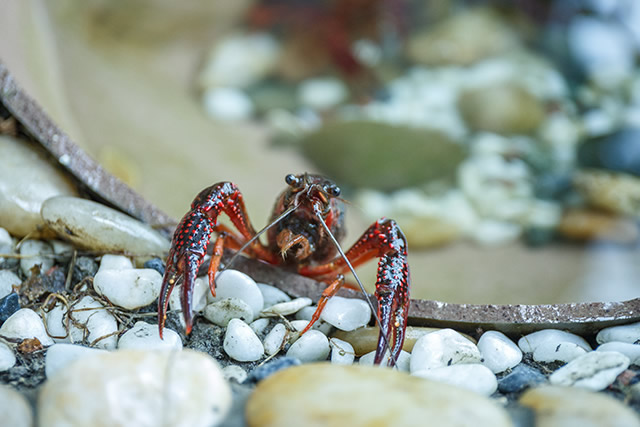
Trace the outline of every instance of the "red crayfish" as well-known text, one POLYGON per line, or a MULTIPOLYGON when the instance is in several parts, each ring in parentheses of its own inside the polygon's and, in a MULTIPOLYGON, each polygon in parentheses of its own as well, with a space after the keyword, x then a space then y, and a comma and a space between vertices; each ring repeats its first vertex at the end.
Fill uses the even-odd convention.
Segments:
POLYGON ((219 267, 224 247, 239 250, 269 263, 294 265, 298 273, 327 283, 312 319, 302 333, 306 332, 319 317, 325 304, 344 284, 343 273, 375 257, 379 258, 375 296, 378 303, 377 316, 380 332, 374 362, 380 365, 389 349, 387 364, 394 366, 403 346, 409 306, 410 275, 407 260, 407 245, 405 237, 395 221, 383 218, 372 224, 349 250, 344 253, 337 242, 344 234, 344 202, 339 197, 341 189, 324 176, 305 174, 287 175, 285 180, 288 186, 277 199, 267 233, 267 245, 260 242, 246 212, 243 197, 236 185, 230 182, 221 182, 200 191, 175 231, 166 265, 158 306, 158 323, 161 337, 166 317, 169 296, 176 284, 182 283, 181 302, 187 333, 190 333, 193 324, 192 297, 196 277, 205 256, 212 231, 217 233, 208 270, 210 290, 215 295, 215 273, 219 267), (217 224, 218 215, 226 213, 239 234, 223 224, 217 224))

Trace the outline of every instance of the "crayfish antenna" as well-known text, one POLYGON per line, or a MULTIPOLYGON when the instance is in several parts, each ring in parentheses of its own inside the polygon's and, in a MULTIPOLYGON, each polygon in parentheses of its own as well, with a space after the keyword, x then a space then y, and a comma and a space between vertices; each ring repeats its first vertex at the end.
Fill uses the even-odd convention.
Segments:
MULTIPOLYGON (((383 328, 381 319, 377 316, 377 311, 370 299, 369 295, 364 287, 351 263, 344 252, 341 246, 322 218, 321 214, 317 213, 317 217, 338 251, 340 255, 344 260, 355 279, 364 296, 366 301, 370 307, 373 314, 376 320, 376 323, 380 330, 383 341, 385 352, 392 354, 387 335, 381 332, 389 329, 383 328)), ((393 364, 395 367, 395 359, 393 364)))

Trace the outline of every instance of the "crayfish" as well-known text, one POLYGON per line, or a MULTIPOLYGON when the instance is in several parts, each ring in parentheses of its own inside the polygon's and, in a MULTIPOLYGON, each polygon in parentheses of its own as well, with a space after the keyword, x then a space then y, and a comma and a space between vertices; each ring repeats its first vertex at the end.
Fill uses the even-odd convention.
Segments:
POLYGON ((165 323, 169 296, 176 284, 183 283, 180 297, 187 335, 191 330, 193 322, 192 296, 199 269, 204 259, 212 232, 217 233, 208 270, 209 289, 215 297, 215 275, 220 264, 224 247, 233 249, 272 264, 294 266, 299 274, 327 283, 310 322, 301 333, 305 333, 318 319, 327 301, 345 284, 344 273, 375 257, 379 258, 375 296, 377 300, 377 320, 380 330, 374 362, 379 365, 386 357, 386 364, 394 366, 403 346, 409 307, 410 274, 407 259, 407 242, 401 230, 394 220, 383 218, 373 223, 345 254, 337 241, 344 236, 344 202, 340 197, 340 188, 326 177, 304 173, 299 175, 289 174, 285 179, 288 186, 279 196, 274 207, 270 224, 267 229, 267 245, 261 242, 248 217, 242 195, 236 185, 230 182, 220 182, 202 190, 195 198, 189 210, 176 228, 167 262, 158 305, 158 317, 160 336, 165 323), (221 213, 226 213, 237 232, 216 220, 221 213))

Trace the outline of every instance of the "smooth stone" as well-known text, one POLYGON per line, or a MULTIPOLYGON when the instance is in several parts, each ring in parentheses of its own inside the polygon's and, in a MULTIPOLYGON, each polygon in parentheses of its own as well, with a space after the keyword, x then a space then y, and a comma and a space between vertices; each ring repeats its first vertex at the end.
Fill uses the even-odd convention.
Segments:
POLYGON ((261 335, 268 326, 270 324, 270 320, 267 318, 261 318, 254 321, 249 325, 251 328, 256 334, 257 335, 261 335))
POLYGON ((44 226, 40 213, 43 202, 52 197, 62 195, 72 196, 76 194, 75 187, 59 168, 55 167, 44 153, 32 144, 4 135, 0 135, 0 226, 16 237, 22 237, 44 226))
POLYGON ((594 351, 578 357, 551 374, 549 380, 552 385, 581 387, 597 391, 601 390, 613 383, 618 375, 628 368, 630 362, 629 358, 622 354, 617 352, 601 351, 594 351))
POLYGON ((48 256, 53 254, 53 250, 49 244, 43 241, 37 240, 24 240, 19 248, 19 253, 21 256, 20 263, 20 267, 22 271, 27 277, 31 277, 32 272, 31 269, 36 265, 40 267, 40 273, 43 274, 55 264, 53 258, 48 256))
POLYGON ((640 365, 640 345, 636 344, 632 344, 627 342, 610 341, 599 345, 596 349, 596 351, 613 351, 618 352, 627 356, 630 360, 630 364, 635 365, 640 365))
POLYGON ((19 295, 16 293, 11 293, 0 299, 0 325, 21 308, 19 299, 19 295))
POLYGON ((332 364, 349 365, 353 364, 355 357, 355 352, 353 348, 350 343, 344 341, 337 338, 330 338, 329 342, 331 349, 331 355, 330 359, 332 364))
POLYGON ((16 357, 14 352, 12 348, 8 345, 3 342, 0 342, 0 372, 5 371, 13 367, 16 363, 16 357))
POLYGON ((432 66, 443 66, 447 65, 462 66, 468 66, 482 59, 503 53, 518 46, 517 37, 498 15, 489 8, 476 8, 456 13, 447 18, 436 21, 435 25, 425 26, 423 31, 418 31, 409 38, 407 45, 407 55, 416 63, 432 66))
POLYGON ((334 121, 305 136, 300 144, 304 156, 313 162, 316 167, 343 185, 352 188, 369 188, 387 192, 413 186, 417 186, 433 180, 454 177, 458 166, 465 159, 465 149, 439 131, 409 126, 394 125, 377 121, 334 121), (390 156, 388 152, 388 141, 394 141, 394 155, 390 156))
POLYGON ((253 330, 244 321, 237 319, 232 319, 228 324, 225 334, 223 344, 224 351, 233 359, 241 362, 256 361, 263 357, 264 353, 264 348, 262 343, 253 330))
POLYGON ((237 298, 246 302, 251 308, 255 317, 257 318, 264 306, 264 299, 260 290, 255 281, 247 275, 239 271, 229 269, 216 274, 216 296, 208 295, 208 300, 211 302, 218 301, 227 298, 237 298))
MULTIPOLYGON (((331 332, 333 330, 333 326, 321 320, 317 320, 310 329, 319 331, 328 336, 331 332)), ((300 332, 305 329, 309 322, 308 320, 294 320, 289 322, 296 331, 300 332)))
MULTIPOLYGON (((401 351, 396 362, 396 368, 401 371, 406 372, 410 372, 410 362, 411 354, 405 351, 401 350, 401 351)), ((359 358, 358 363, 362 365, 374 365, 375 353, 377 352, 373 351, 363 355, 359 358)), ((387 356, 383 357, 383 363, 379 366, 387 367, 387 365, 384 365, 386 359, 387 361, 387 356)))
POLYGON ((498 390, 504 393, 516 393, 526 388, 536 386, 547 382, 546 376, 536 369, 524 364, 520 364, 514 368, 511 372, 499 380, 498 381, 498 390))
POLYGON ((101 259, 99 267, 98 272, 102 271, 115 270, 126 270, 134 268, 133 264, 130 258, 122 255, 104 254, 101 259))
POLYGON ((298 87, 298 99, 300 104, 319 111, 324 111, 329 110, 337 106, 346 100, 349 94, 347 88, 343 82, 336 78, 327 77, 323 78, 316 78, 308 79, 300 83, 298 87))
POLYGON ((242 90, 230 87, 216 87, 205 90, 202 96, 203 107, 208 116, 213 119, 231 121, 247 120, 252 117, 254 110, 254 106, 250 97, 242 90))
POLYGON ((462 92, 458 100, 458 107, 463 118, 469 127, 474 130, 491 132, 504 135, 527 134, 534 132, 543 122, 545 115, 544 107, 541 101, 520 85, 507 82, 500 82, 481 87, 469 89, 462 92), (485 108, 490 104, 493 108, 485 108))
POLYGON ((2 421, 3 425, 14 427, 34 427, 33 415, 31 406, 27 400, 23 395, 16 391, 8 385, 0 384, 0 414, 2 414, 2 421))
POLYGON ((34 311, 28 308, 24 308, 17 311, 4 322, 0 328, 0 335, 9 338, 23 339, 37 338, 43 346, 48 346, 54 343, 47 333, 43 322, 40 316, 34 311))
POLYGON ((445 383, 472 391, 482 395, 489 396, 497 390, 497 380, 495 374, 488 368, 481 364, 471 363, 469 364, 460 364, 416 371, 411 373, 411 375, 431 380, 445 383))
POLYGON ((279 352, 284 346, 286 337, 287 337, 288 333, 287 329, 283 323, 277 323, 265 337, 263 341, 264 348, 267 355, 271 356, 279 352))
POLYGON ((137 321, 133 327, 120 336, 118 343, 118 349, 136 349, 159 350, 178 350, 182 349, 182 342, 178 333, 171 329, 165 327, 163 333, 163 338, 160 338, 157 324, 151 324, 141 321, 137 321))
POLYGON ((148 269, 153 269, 157 271, 162 276, 164 276, 165 272, 165 266, 163 262, 160 258, 153 258, 143 263, 143 268, 148 269))
POLYGON ((49 199, 43 203, 41 212, 44 222, 57 233, 60 238, 67 240, 81 248, 102 252, 124 252, 134 255, 163 254, 169 250, 169 241, 158 232, 147 225, 127 215, 101 204, 81 198, 59 196, 49 199))
POLYGON ((256 283, 259 289, 263 296, 263 309, 270 307, 276 304, 284 302, 291 301, 291 297, 289 297, 286 293, 274 286, 262 283, 256 283))
POLYGON ((640 176, 640 128, 636 127, 625 127, 605 136, 588 140, 579 144, 577 148, 577 157, 578 165, 583 168, 592 168, 603 169, 615 172, 620 172, 640 176))
POLYGON ((247 380, 247 382, 258 382, 278 372, 291 367, 301 365, 301 361, 298 359, 284 356, 276 358, 262 365, 257 366, 254 370, 249 373, 247 380))
MULTIPOLYGON (((192 296, 192 306, 194 312, 202 312, 209 303, 210 287, 209 289, 208 279, 204 278, 196 278, 192 296)), ((180 285, 175 287, 169 298, 169 304, 170 310, 182 312, 181 298, 182 292, 182 285, 180 285)))
POLYGON ((499 373, 514 367, 519 364, 522 359, 522 352, 515 343, 502 333, 497 331, 487 331, 479 339, 477 346, 482 356, 482 364, 488 367, 494 373, 499 373))
POLYGON ((278 303, 261 311, 260 314, 262 316, 273 316, 277 317, 281 315, 284 316, 290 315, 295 313, 301 309, 308 306, 312 305, 312 299, 305 297, 300 297, 287 302, 278 303))
POLYGON ((578 345, 588 351, 592 350, 588 342, 581 337, 572 333, 560 330, 552 329, 546 329, 531 333, 519 339, 518 344, 519 348, 525 353, 533 353, 538 346, 543 343, 550 342, 557 344, 564 342, 571 342, 578 345))
POLYGON ((366 326, 369 322, 371 318, 371 310, 367 302, 356 298, 346 298, 338 296, 332 296, 327 302, 319 318, 341 330, 350 331, 366 326))
POLYGON ((328 339, 323 333, 315 330, 309 330, 291 345, 286 354, 288 357, 292 357, 298 359, 304 363, 326 360, 330 353, 330 347, 328 339))
POLYGON ((427 334, 420 338, 415 344, 412 351, 410 365, 410 371, 413 373, 418 371, 443 367, 457 364, 480 363, 482 359, 480 352, 475 344, 457 332, 451 329, 443 329, 438 331, 427 334))
MULTIPOLYGON (((45 321, 47 326, 47 330, 54 342, 59 343, 67 343, 71 342, 71 338, 68 332, 65 324, 66 320, 65 318, 66 310, 65 306, 61 302, 57 302, 48 312, 45 312, 45 321)), ((69 326, 71 326, 71 322, 69 322, 69 326)))
POLYGON ((298 320, 305 320, 310 321, 317 308, 317 306, 307 306, 295 313, 295 319, 298 320))
POLYGON ((633 410, 616 399, 605 394, 582 389, 553 386, 544 386, 528 390, 519 398, 519 403, 534 410, 537 427, 593 426, 604 427, 640 427, 640 418, 633 410))
POLYGON ((534 361, 548 363, 558 361, 566 363, 574 359, 587 353, 587 350, 577 344, 569 342, 562 342, 558 343, 552 342, 544 342, 537 346, 532 355, 534 361))
POLYGON ((112 314, 108 312, 102 304, 90 296, 85 296, 76 303, 71 309, 70 317, 74 320, 70 323, 69 336, 72 343, 84 343, 91 344, 95 342, 95 347, 98 348, 111 350, 116 348, 117 340, 118 325, 116 319, 112 314), (84 327, 84 329, 74 326, 74 322, 84 327))
POLYGON ((157 426, 161 425, 210 427, 222 422, 231 405, 231 392, 216 362, 204 353, 185 349, 177 352, 146 350, 120 350, 81 359, 62 369, 45 383, 41 389, 38 400, 38 423, 43 427, 64 425, 71 426, 107 425, 112 426, 157 426))
POLYGON ((13 292, 13 288, 19 286, 23 281, 13 272, 9 270, 0 270, 0 298, 3 298, 13 292))
POLYGON ((242 367, 235 365, 228 365, 222 369, 222 373, 225 380, 230 381, 232 380, 238 383, 242 383, 247 379, 248 375, 246 371, 242 367))
MULTIPOLYGON (((365 327, 352 331, 344 331, 336 330, 332 336, 349 342, 355 349, 357 356, 376 350, 379 336, 379 329, 376 327, 365 327)), ((411 352, 417 340, 423 336, 429 333, 441 330, 443 328, 435 328, 407 326, 405 333, 405 340, 403 346, 403 351, 411 352)), ((471 341, 476 342, 473 338, 465 334, 460 334, 471 341)))
POLYGON ((95 276, 93 282, 94 289, 101 295, 105 297, 113 304, 129 310, 134 310, 148 305, 154 302, 159 296, 162 283, 162 277, 156 270, 150 269, 142 269, 104 270, 100 269, 95 276))
POLYGON ((244 301, 237 298, 226 298, 211 303, 206 306, 203 313, 205 318, 211 322, 219 326, 226 327, 231 319, 239 319, 247 323, 254 321, 253 309, 244 301))
POLYGON ((640 177, 621 173, 614 173, 592 169, 574 173, 573 185, 591 206, 602 209, 606 211, 637 218, 640 214, 637 208, 637 201, 640 197, 640 177))
POLYGON ((427 421, 429 425, 483 427, 481 426, 504 427, 512 425, 509 415, 499 404, 487 398, 460 388, 418 378, 393 370, 359 365, 345 366, 326 363, 318 363, 299 366, 284 370, 259 383, 247 402, 246 414, 248 425, 257 427, 322 426, 333 425, 356 426, 424 426, 427 421))
POLYGON ((616 341, 635 344, 640 342, 640 322, 631 324, 611 327, 600 330, 596 337, 596 341, 600 344, 616 341))
POLYGON ((632 244, 637 241, 640 234, 638 227, 633 220, 614 214, 598 211, 573 208, 565 210, 562 216, 561 220, 556 229, 561 236, 571 240, 582 241, 606 241, 613 242, 625 245, 632 244))
POLYGON ((79 359, 105 353, 105 350, 97 349, 75 344, 57 343, 47 349, 47 352, 45 358, 45 371, 47 378, 51 378, 56 373, 71 363, 79 359))

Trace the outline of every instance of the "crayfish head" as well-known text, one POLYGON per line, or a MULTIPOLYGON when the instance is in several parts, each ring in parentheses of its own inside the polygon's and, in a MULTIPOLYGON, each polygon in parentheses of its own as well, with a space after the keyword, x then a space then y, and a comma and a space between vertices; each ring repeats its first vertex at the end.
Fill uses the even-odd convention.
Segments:
POLYGON ((296 260, 303 260, 309 257, 313 251, 312 245, 307 237, 302 234, 295 233, 288 228, 283 228, 278 234, 276 238, 276 242, 283 258, 285 258, 287 254, 290 250, 295 248, 294 256, 296 260))

